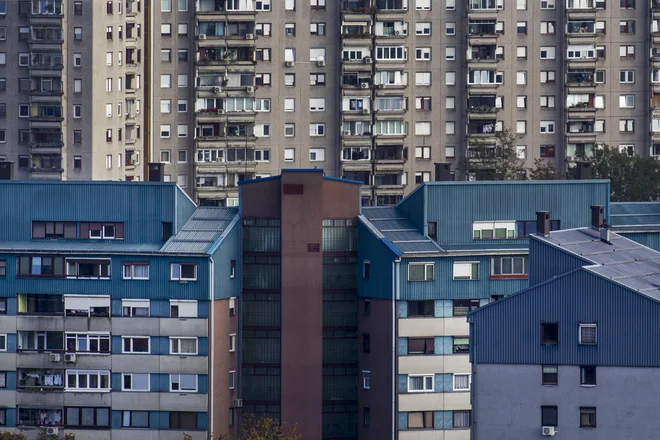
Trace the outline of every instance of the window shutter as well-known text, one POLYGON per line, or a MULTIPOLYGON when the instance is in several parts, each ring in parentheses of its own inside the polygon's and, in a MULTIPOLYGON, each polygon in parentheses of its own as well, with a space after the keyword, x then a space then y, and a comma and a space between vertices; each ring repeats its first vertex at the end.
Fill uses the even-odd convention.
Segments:
POLYGON ((116 223, 115 226, 115 238, 119 239, 123 239, 124 237, 124 223, 116 223))
POLYGON ((89 238, 90 223, 81 222, 80 225, 80 237, 81 239, 85 239, 89 238))
POLYGON ((32 225, 32 237, 35 238, 45 238, 45 223, 43 222, 33 222, 32 225))

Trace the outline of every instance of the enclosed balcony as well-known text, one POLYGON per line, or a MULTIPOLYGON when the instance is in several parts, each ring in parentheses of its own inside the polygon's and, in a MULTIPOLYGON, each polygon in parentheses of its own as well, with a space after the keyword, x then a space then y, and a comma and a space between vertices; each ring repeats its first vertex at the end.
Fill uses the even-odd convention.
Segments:
POLYGON ((494 119, 489 119, 485 120, 480 120, 474 121, 470 120, 467 125, 467 134, 473 136, 495 136, 498 131, 500 131, 500 124, 494 119))
POLYGON ((377 38, 384 37, 397 37, 401 38, 408 35, 408 23, 401 21, 377 21, 374 26, 374 33, 377 38))
POLYGON ((470 13, 495 12, 504 8, 504 0, 467 0, 468 4, 467 5, 469 14, 470 13))
POLYGON ((595 86, 596 82, 596 69, 569 69, 566 74, 566 85, 570 87, 588 87, 595 86))
POLYGON ((27 390, 38 389, 42 391, 45 390, 60 390, 64 389, 64 369, 25 368, 17 370, 17 388, 20 390, 27 390))
POLYGON ((568 94, 566 97, 566 107, 570 112, 579 111, 592 111, 596 109, 596 94, 568 94))
POLYGON ((202 14, 224 13, 226 0, 198 0, 196 3, 196 12, 202 14))
POLYGON ((566 125, 566 131, 567 135, 591 134, 595 132, 595 120, 569 120, 566 125))
POLYGON ((206 48, 199 48, 197 55, 197 63, 200 65, 220 65, 238 63, 245 63, 254 64, 254 49, 249 47, 236 48, 216 47, 208 47, 206 48))
POLYGON ((32 52, 30 56, 30 62, 29 69, 50 70, 61 70, 63 67, 63 56, 61 52, 32 52))
POLYGON ((469 95, 467 102, 467 111, 469 119, 476 119, 480 118, 485 119, 492 119, 492 115, 497 112, 498 105, 499 103, 501 108, 501 98, 499 98, 495 95, 487 94, 482 95, 469 95))
POLYGON ((495 20, 469 20, 468 25, 468 37, 486 37, 490 36, 495 37, 499 34, 503 32, 502 25, 495 20))
POLYGON ((342 38, 347 39, 369 39, 371 36, 371 27, 369 23, 365 21, 366 22, 343 22, 341 29, 341 34, 342 38))
POLYGON ((367 14, 372 12, 372 0, 341 0, 341 9, 343 13, 360 13, 367 14))
POLYGON ((405 97, 401 96, 378 96, 374 99, 373 106, 374 111, 391 113, 404 112, 407 110, 407 101, 405 97))
POLYGON ((341 79, 341 86, 344 88, 352 88, 369 89, 371 85, 372 80, 372 76, 370 72, 343 72, 341 79))
POLYGON ((374 3, 373 3, 377 13, 392 13, 403 12, 407 11, 408 7, 408 0, 374 0, 374 3))
POLYGON ((342 133, 344 137, 349 136, 371 137, 371 119, 361 121, 344 121, 342 125, 342 133))
POLYGON ((566 146, 566 158, 568 161, 577 160, 583 160, 592 158, 596 149, 596 143, 568 143, 566 146))
POLYGON ((566 0, 566 8, 567 12, 571 13, 590 12, 596 12, 597 8, 604 9, 605 7, 605 0, 566 0))
MULTIPOLYGON (((18 331, 17 338, 19 352, 26 352, 30 351, 39 352, 59 352, 64 350, 64 333, 60 331, 18 331)), ((41 317, 37 319, 40 320, 46 321, 50 318, 41 317)), ((43 322, 43 327, 47 326, 52 323, 43 322)), ((35 324, 39 327, 39 322, 35 324)))
POLYGON ((18 2, 19 10, 19 15, 24 16, 29 15, 33 17, 47 17, 62 18, 64 10, 62 0, 27 0, 18 2))
POLYGON ((357 172, 348 172, 344 171, 342 177, 342 178, 361 182, 364 185, 371 185, 371 174, 369 171, 357 172))
POLYGON ((493 70, 468 70, 467 81, 468 86, 478 87, 483 88, 495 88, 502 84, 504 79, 504 73, 493 70))
POLYGON ((62 107, 60 104, 40 103, 34 103, 30 105, 30 115, 29 117, 30 121, 63 121, 62 107))
POLYGON ((30 94, 34 96, 62 96, 63 94, 62 82, 61 77, 34 77, 30 78, 31 85, 30 94))
POLYGON ((605 54, 605 48, 603 47, 589 44, 575 45, 568 44, 566 51, 566 58, 569 70, 579 68, 586 68, 585 65, 589 68, 595 67, 596 61, 600 58, 604 58, 605 54))
POLYGON ((651 8, 654 9, 660 9, 660 0, 651 0, 651 8))
POLYGON ((30 147, 55 147, 60 148, 63 146, 62 131, 58 128, 31 128, 30 133, 30 147))
POLYGON ((63 31, 61 27, 32 26, 30 34, 30 43, 44 43, 63 44, 63 31))
POLYGON ((474 45, 468 46, 467 57, 468 63, 476 63, 480 64, 489 63, 495 63, 504 58, 503 48, 499 48, 494 44, 489 44, 487 45, 474 45))
POLYGON ((32 154, 32 165, 30 171, 31 173, 48 172, 62 172, 61 155, 45 154, 32 154))
POLYGON ((596 24, 595 20, 569 20, 566 25, 566 34, 569 36, 596 36, 596 24))
POLYGON ((405 185, 405 178, 403 174, 398 172, 388 172, 381 174, 375 174, 373 177, 374 185, 380 187, 393 187, 397 189, 405 185))
POLYGON ((342 149, 342 161, 358 161, 369 162, 371 159, 371 146, 364 146, 362 147, 346 147, 342 149))

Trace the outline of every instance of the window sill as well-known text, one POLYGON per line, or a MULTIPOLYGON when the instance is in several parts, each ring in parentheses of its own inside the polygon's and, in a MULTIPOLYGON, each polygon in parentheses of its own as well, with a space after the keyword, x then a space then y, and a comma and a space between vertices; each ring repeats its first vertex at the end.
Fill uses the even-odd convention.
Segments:
POLYGON ((490 275, 489 278, 494 280, 505 279, 528 279, 530 275, 490 275))
POLYGON ((586 388, 592 388, 596 387, 596 384, 580 384, 581 387, 586 388))

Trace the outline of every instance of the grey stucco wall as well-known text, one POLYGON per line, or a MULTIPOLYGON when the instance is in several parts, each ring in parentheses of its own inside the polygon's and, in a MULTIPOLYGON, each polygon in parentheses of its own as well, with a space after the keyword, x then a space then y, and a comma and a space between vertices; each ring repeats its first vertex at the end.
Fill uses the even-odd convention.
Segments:
POLYGON ((473 367, 473 419, 472 440, 502 440, 543 438, 541 434, 541 406, 550 405, 558 407, 558 422, 556 438, 587 440, 657 440, 660 436, 660 419, 657 414, 660 403, 660 369, 652 368, 597 367, 597 385, 592 387, 580 386, 580 366, 559 366, 558 386, 543 386, 540 365, 479 364, 473 367), (580 428, 580 407, 597 407, 596 428, 580 428))

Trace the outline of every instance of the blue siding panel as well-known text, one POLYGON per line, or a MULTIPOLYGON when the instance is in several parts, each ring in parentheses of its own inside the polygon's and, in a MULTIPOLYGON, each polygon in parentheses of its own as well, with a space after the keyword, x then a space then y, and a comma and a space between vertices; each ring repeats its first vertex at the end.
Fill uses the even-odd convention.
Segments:
POLYGON ((208 375, 198 375, 198 392, 204 394, 208 394, 208 375))
POLYGON ((406 393, 408 390, 408 376, 404 374, 399 374, 398 377, 398 392, 401 393, 406 393))
POLYGON ((654 250, 660 252, 660 233, 656 232, 643 232, 639 233, 620 233, 620 235, 637 242, 654 250))
POLYGON ((443 318, 452 317, 453 313, 453 304, 452 300, 435 300, 435 317, 443 318))
POLYGON ((434 377, 434 391, 439 393, 444 392, 451 392, 453 388, 452 378, 452 374, 436 374, 434 377))
POLYGON ((113 299, 111 302, 111 315, 114 317, 121 317, 123 312, 122 309, 122 303, 121 299, 113 299))
POLYGON ((168 379, 170 375, 164 374, 150 374, 150 391, 153 392, 167 392, 170 390, 163 387, 161 387, 161 377, 164 376, 168 379))
MULTIPOLYGON (((170 317, 170 304, 169 300, 152 300, 150 304, 150 315, 153 317, 170 317)), ((177 298, 171 298, 174 299, 179 299, 177 298)))
POLYGON ((208 319, 209 315, 209 307, 210 301, 206 300, 201 300, 199 301, 198 302, 198 318, 203 318, 208 319))
POLYGON ((559 249, 554 248, 532 237, 530 241, 529 272, 530 274, 529 286, 534 286, 554 277, 562 275, 590 263, 584 260, 559 249))
POLYGON ((158 383, 159 391, 162 392, 170 392, 170 375, 168 374, 159 374, 158 377, 158 383))
POLYGON ((17 349, 17 335, 15 334, 7 334, 6 343, 7 347, 7 352, 12 353, 16 353, 17 349))
MULTIPOLYGON (((18 298, 14 297, 12 298, 8 298, 7 301, 7 314, 10 315, 16 315, 17 313, 17 299, 18 298)), ((3 296, 0 292, 0 297, 3 296)))
POLYGON ((122 374, 120 373, 112 373, 111 377, 111 381, 112 391, 115 392, 120 392, 122 389, 122 374))
POLYGON ((208 339, 207 337, 199 337, 198 340, 198 355, 203 356, 208 356, 208 350, 209 346, 208 339))
POLYGON ((113 410, 112 413, 111 418, 112 416, 112 422, 111 422, 113 430, 114 429, 121 429, 122 425, 122 411, 118 410, 113 410))
POLYGON ((425 215, 425 199, 427 190, 427 185, 422 185, 417 188, 397 205, 398 210, 408 218, 418 230, 425 234, 426 234, 424 227, 425 215))
POLYGON ((170 355, 170 346, 169 337, 163 336, 158 337, 151 337, 151 354, 170 355))
POLYGON ((232 297, 238 297, 240 293, 241 267, 241 259, 238 252, 241 248, 241 223, 238 217, 228 228, 218 248, 214 251, 212 256, 215 265, 214 270, 214 299, 224 299, 232 297), (231 260, 236 261, 234 277, 231 277, 231 260))
MULTIPOLYGON (((166 423, 163 423, 163 419, 162 415, 163 413, 158 411, 149 411, 149 424, 151 429, 169 429, 169 419, 165 420, 166 423)), ((166 415, 169 413, 164 413, 166 415)))
POLYGON ((440 411, 441 415, 442 424, 440 429, 444 429, 445 430, 449 429, 453 429, 453 412, 451 411, 440 411))
MULTIPOLYGON (((426 188, 428 204, 426 208, 428 221, 438 223, 438 243, 443 246, 466 244, 473 244, 472 233, 472 222, 477 221, 516 220, 536 220, 535 212, 546 210, 551 212, 551 218, 560 220, 562 229, 590 226, 591 221, 589 205, 604 205, 609 212, 609 181, 597 180, 541 181, 461 182, 434 182, 425 184, 426 188)), ((504 240, 499 242, 510 244, 513 240, 504 240)), ((408 201, 399 204, 400 211, 408 201)), ((499 241, 489 240, 493 245, 499 241)))
MULTIPOLYGON (((470 299, 487 298, 496 294, 511 294, 527 287, 528 279, 490 279, 490 272, 491 256, 485 256, 457 257, 450 256, 434 258, 404 258, 401 264, 402 280, 400 290, 400 299, 415 300, 449 299, 460 298, 470 299), (408 275, 408 265, 415 262, 435 262, 434 279, 431 281, 407 281, 408 275), (453 280, 453 265, 455 261, 468 261, 480 263, 478 280, 453 280)), ((528 252, 521 252, 522 256, 528 252)))
POLYGON ((408 414, 404 412, 400 412, 399 414, 398 412, 398 429, 401 430, 407 430, 408 428, 408 414))
POLYGON ((206 413, 198 413, 198 430, 206 430, 208 426, 208 414, 206 413))
POLYGON ((452 354, 453 350, 453 337, 446 337, 435 337, 435 355, 445 355, 452 354))
POLYGON ((357 285, 358 287, 358 294, 363 297, 368 297, 382 299, 392 299, 392 262, 396 258, 392 251, 367 228, 363 224, 362 222, 358 222, 358 233, 359 265, 357 285), (365 279, 363 275, 363 264, 365 260, 369 260, 371 271, 369 279, 365 279))
POLYGON ((180 187, 176 186, 175 198, 176 208, 176 214, 175 219, 174 232, 177 233, 184 225, 193 214, 197 206, 190 198, 180 187))
POLYGON ((397 314, 398 318, 407 318, 408 316, 408 305, 407 301, 398 301, 397 304, 397 314))
POLYGON ((660 322, 656 318, 660 312, 660 303, 650 298, 619 285, 585 270, 580 269, 475 311, 470 317, 473 322, 471 340, 474 363, 591 365, 645 367, 660 367, 660 348, 657 343, 657 336, 660 332, 660 322), (598 325, 598 344, 594 346, 578 345, 578 323, 593 323, 598 325), (559 345, 540 345, 541 324, 545 322, 559 322, 559 345))
POLYGON ((9 390, 16 390, 17 386, 17 375, 15 371, 10 371, 6 372, 6 389, 9 390))
POLYGON ((121 354, 122 352, 122 340, 121 336, 112 336, 111 343, 112 344, 111 349, 112 354, 121 354))
POLYGON ((407 338, 400 337, 398 338, 397 349, 397 354, 400 356, 407 355, 408 353, 408 342, 407 338))

